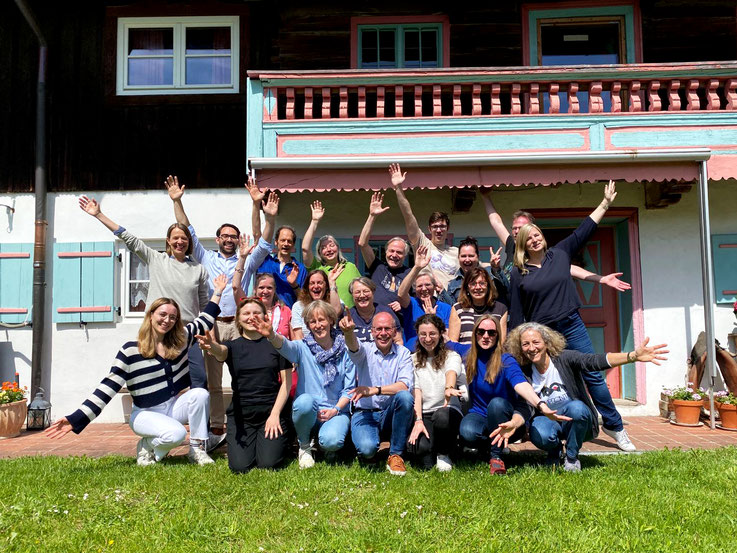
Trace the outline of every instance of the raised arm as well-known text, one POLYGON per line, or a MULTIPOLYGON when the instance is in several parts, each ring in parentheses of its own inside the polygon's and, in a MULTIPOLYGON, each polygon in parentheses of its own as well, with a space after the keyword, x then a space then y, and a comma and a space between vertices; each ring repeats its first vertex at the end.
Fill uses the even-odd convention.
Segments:
POLYGON ((357 352, 360 346, 358 340, 355 335, 355 322, 353 321, 349 309, 343 318, 339 322, 339 326, 345 338, 345 344, 349 351, 353 352, 357 352))
POLYGON ((166 188, 169 196, 173 203, 175 218, 177 222, 186 226, 191 226, 183 207, 182 198, 186 186, 180 184, 176 176, 169 175, 164 182, 166 188))
POLYGON ((324 215, 325 211, 320 201, 315 200, 311 205, 311 221, 304 235, 302 243, 303 264, 307 267, 311 267, 314 257, 312 251, 312 242, 320 221, 324 215))
POLYGON ((602 276, 575 265, 571 265, 570 273, 572 277, 581 280, 603 284, 608 286, 619 292, 627 291, 631 289, 631 285, 617 278, 624 273, 612 273, 608 275, 602 276))
POLYGON ((604 198, 597 208, 592 212, 590 216, 593 221, 598 224, 602 219, 604 215, 616 197, 617 194, 614 181, 609 179, 609 183, 605 185, 604 194, 604 198))
POLYGON ((263 198, 264 200, 265 193, 260 190, 257 185, 255 179, 249 176, 245 185, 252 199, 252 234, 255 242, 261 237, 261 221, 260 214, 263 198))
POLYGON ((420 246, 415 253, 415 263, 412 269, 402 281, 398 290, 399 301, 402 308, 406 308, 410 303, 410 295, 409 293, 412 285, 423 269, 426 268, 430 261, 430 257, 428 254, 428 248, 424 246, 420 246))
POLYGON ((245 278, 244 279, 245 266, 247 258, 252 252, 255 247, 255 244, 250 236, 243 233, 239 238, 239 255, 238 259, 231 283, 235 302, 237 306, 242 298, 246 297, 246 292, 243 287, 245 278))
POLYGON ((265 223, 262 238, 269 243, 273 243, 276 216, 278 212, 279 198, 276 192, 270 192, 266 203, 262 206, 265 214, 265 223))
POLYGON ((411 206, 404 193, 402 185, 406 177, 406 172, 402 173, 399 163, 392 163, 389 168, 390 177, 392 186, 395 190, 399 207, 405 222, 406 229, 409 240, 413 247, 417 245, 421 238, 422 232, 412 211, 411 206))
POLYGON ((375 254, 372 247, 369 245, 369 241, 375 219, 384 212, 390 209, 390 207, 382 207, 383 198, 384 194, 380 192, 376 192, 372 194, 369 210, 369 214, 359 237, 358 244, 367 268, 371 266, 375 259, 375 254))
POLYGON ((79 199, 79 205, 81 209, 99 221, 107 228, 113 232, 117 231, 121 226, 114 222, 102 213, 99 203, 93 198, 82 196, 79 199))
POLYGON ((666 349, 667 345, 666 343, 648 347, 649 337, 646 337, 642 343, 633 352, 606 353, 606 357, 611 367, 622 365, 627 363, 638 362, 651 362, 656 365, 660 365, 660 361, 668 360, 664 355, 670 352, 666 349))
POLYGON ((228 348, 217 341, 212 330, 208 330, 202 335, 196 335, 195 337, 199 344, 200 349, 207 355, 211 355, 220 362, 224 362, 227 358, 228 348))
POLYGON ((329 290, 329 303, 339 316, 343 310, 337 286, 337 279, 344 270, 346 265, 342 263, 336 263, 336 265, 332 268, 328 274, 329 290))
POLYGON ((489 187, 481 190, 481 195, 485 208, 489 222, 493 230, 503 246, 505 244, 510 233, 504 224, 501 217, 496 210, 491 199, 490 191, 489 187))

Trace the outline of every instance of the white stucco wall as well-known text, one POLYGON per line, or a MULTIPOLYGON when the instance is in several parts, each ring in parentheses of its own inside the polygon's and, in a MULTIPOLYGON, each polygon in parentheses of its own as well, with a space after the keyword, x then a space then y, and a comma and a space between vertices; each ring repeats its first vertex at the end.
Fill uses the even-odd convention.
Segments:
MULTIPOLYGON (((623 414, 657 414, 661 387, 683 382, 689 350, 703 326, 697 191, 692 189, 679 203, 662 210, 645 210, 643 186, 636 184, 621 184, 616 206, 639 208, 639 215, 645 333, 658 342, 668 342, 671 352, 668 361, 660 367, 648 365, 645 383, 648 401, 643 405, 622 407, 623 414)), ((85 329, 76 325, 51 323, 51 287, 53 268, 49 254, 47 274, 47 314, 44 359, 55 417, 71 412, 101 380, 121 343, 135 336, 141 319, 121 319, 116 323, 89 323, 85 329)), ((310 220, 309 203, 315 199, 321 200, 327 211, 317 234, 358 235, 365 219, 370 196, 369 192, 282 194, 278 224, 291 223, 301 237, 310 220)), ((106 214, 144 239, 161 239, 173 218, 171 203, 163 190, 96 194, 106 214)), ((201 239, 211 238, 220 222, 231 221, 245 231, 250 230, 251 201, 243 189, 187 191, 183 204, 201 239)), ((507 219, 516 208, 591 207, 600 202, 602 186, 586 184, 523 190, 502 188, 493 194, 498 211, 507 219)), ((50 242, 111 240, 109 231, 77 208, 78 194, 51 194, 48 203, 50 242)), ((15 203, 15 215, 9 216, 0 207, 0 239, 4 242, 33 242, 34 199, 32 195, 0 195, 0 203, 15 203)), ((712 234, 737 233, 737 221, 732 210, 737 203, 737 183, 719 182, 710 184, 712 234)), ((30 383, 31 329, 0 329, 0 340, 11 341, 16 356, 14 362, 23 383, 30 383)), ((433 210, 450 210, 451 193, 448 189, 432 191, 411 190, 407 193, 422 227, 433 210)), ((487 236, 491 234, 481 200, 477 200, 470 213, 451 214, 454 236, 487 236)), ((404 234, 404 227, 393 192, 388 190, 385 202, 392 207, 374 227, 374 234, 404 234)), ((734 332, 732 306, 716 306, 716 337, 726 346, 728 332, 734 332)), ((98 420, 110 422, 123 420, 121 400, 115 399, 98 420)), ((120 275, 116 284, 119 304, 123 304, 120 275)))

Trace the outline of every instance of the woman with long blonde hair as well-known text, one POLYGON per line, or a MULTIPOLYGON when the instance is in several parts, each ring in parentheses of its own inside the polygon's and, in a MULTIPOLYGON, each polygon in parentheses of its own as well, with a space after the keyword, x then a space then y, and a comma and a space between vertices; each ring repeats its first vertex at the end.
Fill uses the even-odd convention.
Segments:
POLYGON ((155 464, 184 441, 187 433, 184 423, 190 426, 190 448, 188 456, 191 462, 202 465, 214 462, 206 453, 208 434, 209 393, 204 388, 191 388, 182 394, 190 385, 188 350, 196 341, 196 337, 211 329, 220 310, 218 304, 226 284, 226 275, 221 275, 214 280, 215 291, 204 311, 191 323, 183 326, 178 303, 171 298, 160 298, 152 302, 146 313, 138 334, 138 340, 125 343, 118 353, 109 374, 103 379, 99 387, 86 399, 78 410, 56 421, 45 432, 50 439, 60 437, 71 431, 79 433, 96 418, 122 387, 126 386, 134 402, 129 425, 140 438, 137 448, 137 464, 143 466, 155 464))

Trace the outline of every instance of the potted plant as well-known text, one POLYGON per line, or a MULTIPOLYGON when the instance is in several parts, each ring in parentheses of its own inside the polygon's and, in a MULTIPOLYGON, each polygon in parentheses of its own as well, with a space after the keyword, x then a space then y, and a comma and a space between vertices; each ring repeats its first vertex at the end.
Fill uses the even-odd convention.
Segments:
POLYGON ((671 399, 675 413, 676 424, 691 425, 698 425, 703 403, 703 394, 698 390, 694 390, 691 383, 685 387, 684 386, 664 390, 664 393, 671 399))
POLYGON ((0 439, 14 437, 19 435, 27 414, 27 401, 25 397, 27 390, 25 387, 21 389, 16 383, 8 382, 3 382, 0 391, 0 439))
POLYGON ((730 392, 724 391, 720 391, 715 394, 715 400, 716 406, 719 412, 721 424, 722 428, 731 429, 737 429, 737 396, 730 392))

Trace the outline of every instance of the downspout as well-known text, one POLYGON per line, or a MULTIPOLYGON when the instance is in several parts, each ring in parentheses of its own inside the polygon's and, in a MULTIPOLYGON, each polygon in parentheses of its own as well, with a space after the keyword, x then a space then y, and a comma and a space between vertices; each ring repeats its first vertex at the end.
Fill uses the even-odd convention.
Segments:
MULTIPOLYGON (((708 368, 709 380, 710 424, 711 429, 715 429, 714 396, 714 389, 716 377, 714 322, 714 310, 715 294, 713 282, 713 264, 711 247, 707 163, 703 160, 700 164, 699 185, 699 203, 701 243, 702 279, 704 308, 705 330, 707 349, 706 364, 708 368)), ((694 382, 692 386, 697 387, 701 384, 694 382)))
POLYGON ((42 383, 43 370, 42 365, 43 342, 45 321, 46 261, 46 232, 48 224, 46 218, 46 198, 47 194, 46 179, 46 89, 47 43, 41 31, 35 16, 26 0, 16 0, 17 6, 39 41, 39 61, 38 65, 35 150, 35 177, 34 181, 35 203, 35 225, 33 275, 32 340, 31 373, 31 397, 34 397, 42 383))

